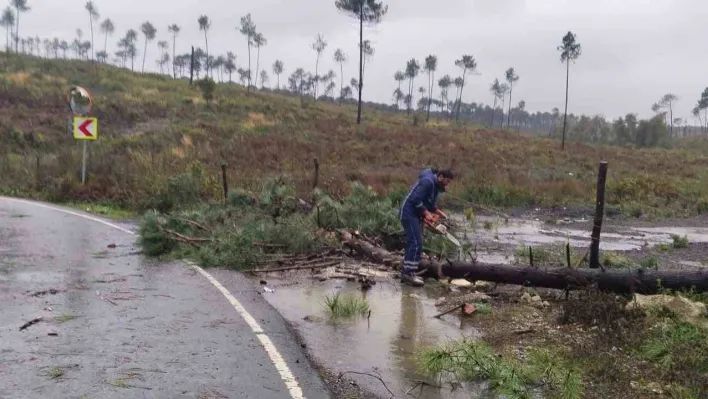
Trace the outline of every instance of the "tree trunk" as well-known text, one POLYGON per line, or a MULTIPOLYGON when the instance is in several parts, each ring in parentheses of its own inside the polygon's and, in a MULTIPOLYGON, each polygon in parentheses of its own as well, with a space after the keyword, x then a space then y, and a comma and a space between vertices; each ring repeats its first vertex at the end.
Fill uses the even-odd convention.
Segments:
POLYGON ((247 93, 250 92, 251 86, 251 78, 252 80, 251 73, 251 40, 250 33, 247 38, 248 44, 248 67, 249 65, 248 74, 248 82, 247 93))
MULTIPOLYGON (((431 278, 462 278, 474 281, 478 280, 498 283, 557 289, 596 289, 607 292, 622 293, 657 294, 666 289, 679 291, 693 288, 698 292, 708 292, 708 270, 671 270, 633 269, 616 269, 536 268, 528 267, 522 268, 506 265, 456 261, 441 262, 425 260, 419 265, 419 272, 431 278)), ((394 266, 402 264, 402 259, 365 241, 354 238, 347 231, 338 231, 345 246, 378 263, 394 266)))
POLYGON ((19 29, 20 15, 20 11, 18 6, 16 9, 17 19, 15 29, 16 27, 15 36, 15 52, 19 54, 19 29))
POLYGON ((428 108, 426 118, 426 122, 430 121, 429 120, 430 114, 430 110, 432 103, 433 96, 434 80, 434 71, 432 71, 432 75, 429 79, 429 95, 428 108))
POLYGON ((562 143, 561 150, 564 150, 565 140, 566 136, 567 118, 568 99, 569 91, 569 63, 570 59, 566 60, 567 66, 566 90, 565 104, 564 119, 562 135, 562 143))
POLYGON ((206 55, 206 59, 205 64, 206 68, 206 78, 209 78, 210 74, 209 75, 210 70, 209 57, 209 53, 208 42, 207 31, 205 28, 205 37, 206 55))
POLYGON ((673 118, 672 105, 670 101, 669 105, 670 111, 670 134, 672 138, 673 136, 673 118))
POLYGON ((413 79, 411 76, 409 79, 409 95, 410 101, 407 105, 407 115, 410 115, 411 108, 413 103, 412 93, 413 83, 413 79))
POLYGON ((144 69, 146 57, 147 45, 148 41, 147 36, 145 40, 144 50, 143 59, 142 67, 142 71, 144 74, 144 69))
POLYGON ((95 59, 95 50, 94 41, 93 22, 93 18, 91 14, 89 12, 90 20, 91 41, 92 59, 92 63, 95 59))
POLYGON ((320 54, 321 53, 317 52, 316 64, 314 88, 314 100, 317 101, 317 95, 319 83, 318 66, 319 62, 320 54))
POLYGON ((104 48, 104 52, 108 58, 107 47, 108 33, 107 31, 105 35, 104 48))
POLYGON ((507 129, 511 128, 510 127, 511 107, 512 100, 513 86, 513 82, 510 82, 510 92, 509 90, 510 95, 509 102, 507 118, 507 129))
MULTIPOLYGON (((256 77, 256 88, 258 87, 259 71, 260 53, 260 46, 257 46, 257 58, 256 77)), ((263 83, 262 78, 261 80, 261 89, 263 85, 263 83)))
POLYGON ((467 262, 456 262, 442 263, 421 262, 421 271, 427 267, 427 275, 437 277, 435 272, 439 269, 444 277, 462 278, 500 283, 559 289, 593 288, 608 292, 621 293, 658 294, 664 289, 678 290, 694 288, 698 292, 708 291, 708 271, 704 270, 692 271, 682 270, 620 269, 603 270, 599 269, 584 269, 562 268, 556 269, 528 268, 518 268, 506 265, 480 264, 475 264, 467 262))
POLYGON ((360 55, 359 78, 358 103, 357 114, 357 124, 361 124, 362 101, 363 79, 363 16, 364 4, 363 0, 360 4, 360 17, 359 15, 360 23, 360 30, 359 35, 360 41, 359 45, 360 49, 360 55))
POLYGON ((177 79, 176 66, 176 56, 175 58, 176 52, 176 34, 174 34, 173 37, 173 56, 172 60, 173 66, 173 79, 177 79))
POLYGON ((466 68, 463 69, 463 73, 462 82, 459 91, 458 102, 457 106, 456 121, 457 123, 459 120, 459 118, 461 106, 461 100, 463 92, 466 75, 466 68))
POLYGON ((490 126, 490 128, 493 128, 494 126, 494 121, 496 112, 496 104, 497 98, 498 97, 494 96, 493 109, 490 126))
POLYGON ((343 99, 343 87, 344 89, 343 82, 343 62, 341 62, 340 65, 340 95, 339 102, 341 106, 343 99))

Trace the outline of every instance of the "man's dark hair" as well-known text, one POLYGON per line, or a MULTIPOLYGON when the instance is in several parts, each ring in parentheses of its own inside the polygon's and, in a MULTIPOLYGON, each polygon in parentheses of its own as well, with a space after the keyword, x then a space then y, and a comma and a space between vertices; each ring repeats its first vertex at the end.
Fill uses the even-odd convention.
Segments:
POLYGON ((439 175, 443 177, 443 178, 454 179, 454 174, 452 170, 450 169, 443 169, 437 170, 439 169, 433 169, 433 172, 437 175, 439 175))

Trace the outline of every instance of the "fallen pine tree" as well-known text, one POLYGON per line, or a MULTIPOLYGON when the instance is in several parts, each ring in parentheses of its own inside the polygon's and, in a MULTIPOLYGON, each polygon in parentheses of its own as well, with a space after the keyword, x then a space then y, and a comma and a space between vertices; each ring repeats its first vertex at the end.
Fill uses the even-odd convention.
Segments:
MULTIPOLYGON (((656 294, 665 289, 681 291, 693 289, 698 292, 708 291, 708 271, 696 270, 607 269, 609 270, 578 268, 535 268, 529 267, 521 268, 508 265, 458 261, 443 261, 425 260, 420 265, 419 274, 428 277, 439 278, 462 278, 474 281, 478 280, 499 283, 558 289, 595 289, 608 292, 623 293, 656 294)), ((344 246, 354 250, 373 261, 390 264, 395 259, 394 263, 401 264, 400 258, 363 240, 340 232, 344 246)))

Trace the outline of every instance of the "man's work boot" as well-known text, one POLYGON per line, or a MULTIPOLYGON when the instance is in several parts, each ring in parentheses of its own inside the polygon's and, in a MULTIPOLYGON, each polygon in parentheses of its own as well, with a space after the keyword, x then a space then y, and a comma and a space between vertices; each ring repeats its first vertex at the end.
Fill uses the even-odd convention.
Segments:
POLYGON ((404 284, 408 284, 415 287, 419 287, 424 286, 424 280, 420 277, 411 272, 402 271, 401 276, 401 283, 404 284))

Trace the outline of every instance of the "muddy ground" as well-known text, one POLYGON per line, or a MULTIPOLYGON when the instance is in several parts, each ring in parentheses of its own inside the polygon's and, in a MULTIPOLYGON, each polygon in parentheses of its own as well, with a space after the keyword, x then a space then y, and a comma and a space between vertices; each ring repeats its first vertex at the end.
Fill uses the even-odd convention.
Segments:
MULTIPOLYGON (((436 382, 421 372, 414 355, 422 349, 463 337, 486 340, 502 353, 522 359, 530 347, 562 348, 580 359, 587 359, 587 398, 668 397, 670 386, 647 380, 646 366, 628 354, 628 340, 611 338, 590 304, 608 314, 616 310, 618 320, 627 317, 619 304, 627 301, 621 297, 581 298, 579 293, 571 293, 567 299, 563 291, 483 283, 464 288, 442 281, 429 280, 424 289, 401 287, 394 272, 384 272, 374 267, 362 268, 353 261, 335 267, 309 272, 285 272, 262 274, 253 277, 256 285, 263 281, 276 292, 263 292, 263 296, 276 308, 301 336, 313 360, 323 371, 330 385, 341 387, 340 397, 392 397, 409 397, 443 399, 493 396, 484 385, 465 385, 463 389, 449 384, 435 389, 436 382), (370 317, 343 323, 333 323, 328 320, 322 301, 335 293, 350 293, 367 298, 372 310, 370 317), (457 303, 460 297, 475 291, 489 295, 490 314, 463 315, 458 311, 438 319, 433 316, 457 303), (369 272, 378 283, 365 293, 353 275, 369 272), (363 373, 338 379, 339 374, 348 371, 363 373), (528 302, 528 296, 541 296, 540 303, 528 302)), ((574 265, 587 250, 592 221, 585 217, 540 220, 541 218, 521 219, 481 216, 472 224, 458 218, 457 234, 476 244, 476 254, 482 262, 518 265, 528 264, 527 251, 518 249, 530 246, 547 257, 548 266, 563 266, 565 244, 570 242, 574 265)), ((602 254, 612 253, 630 261, 633 268, 653 257, 655 267, 662 269, 702 269, 708 262, 708 231, 701 219, 654 222, 634 219, 606 219, 603 228, 602 254), (686 248, 674 248, 672 234, 688 237, 686 248)))

